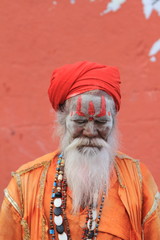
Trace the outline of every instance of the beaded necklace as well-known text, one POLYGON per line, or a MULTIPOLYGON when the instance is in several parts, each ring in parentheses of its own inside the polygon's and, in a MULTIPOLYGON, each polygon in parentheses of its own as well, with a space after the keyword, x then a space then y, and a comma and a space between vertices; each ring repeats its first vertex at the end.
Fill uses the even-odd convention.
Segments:
MULTIPOLYGON (((71 237, 69 225, 66 215, 65 211, 66 207, 67 193, 66 195, 67 188, 67 184, 66 179, 64 175, 64 161, 63 156, 61 153, 58 157, 57 165, 56 170, 55 179, 53 183, 51 199, 50 206, 50 215, 49 219, 50 223, 49 234, 50 235, 52 240, 56 240, 56 233, 55 235, 56 231, 58 235, 58 240, 72 240, 71 237)), ((82 240, 96 240, 98 233, 98 229, 100 222, 103 207, 106 193, 106 185, 105 187, 102 196, 101 203, 99 208, 98 217, 97 214, 97 210, 90 205, 88 209, 87 215, 86 218, 85 227, 83 231, 82 240)))

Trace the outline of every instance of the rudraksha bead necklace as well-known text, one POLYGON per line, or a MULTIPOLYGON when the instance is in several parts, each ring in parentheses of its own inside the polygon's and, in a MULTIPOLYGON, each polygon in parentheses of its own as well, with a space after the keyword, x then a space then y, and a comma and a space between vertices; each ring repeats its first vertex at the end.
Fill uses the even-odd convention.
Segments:
MULTIPOLYGON (((56 240, 56 231, 58 236, 58 240, 72 240, 71 237, 69 225, 66 215, 65 211, 66 207, 67 193, 67 183, 64 174, 64 161, 63 156, 61 153, 58 158, 56 170, 55 179, 53 183, 51 199, 50 206, 50 215, 49 219, 50 223, 49 234, 52 240, 56 240)), ((82 240, 96 240, 98 233, 98 229, 100 222, 102 211, 104 204, 106 193, 106 187, 105 185, 104 190, 102 196, 101 203, 99 208, 98 217, 97 214, 97 210, 90 205, 88 209, 87 215, 86 218, 85 227, 83 231, 82 240)))

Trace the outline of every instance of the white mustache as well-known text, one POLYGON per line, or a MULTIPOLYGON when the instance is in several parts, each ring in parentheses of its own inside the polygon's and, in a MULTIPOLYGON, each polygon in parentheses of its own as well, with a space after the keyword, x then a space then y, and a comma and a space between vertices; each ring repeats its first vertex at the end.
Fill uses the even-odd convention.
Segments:
POLYGON ((86 138, 82 137, 80 138, 75 138, 67 147, 65 151, 69 151, 70 149, 75 148, 88 147, 86 146, 91 147, 95 147, 100 148, 109 146, 107 145, 109 144, 102 139, 100 138, 86 138))

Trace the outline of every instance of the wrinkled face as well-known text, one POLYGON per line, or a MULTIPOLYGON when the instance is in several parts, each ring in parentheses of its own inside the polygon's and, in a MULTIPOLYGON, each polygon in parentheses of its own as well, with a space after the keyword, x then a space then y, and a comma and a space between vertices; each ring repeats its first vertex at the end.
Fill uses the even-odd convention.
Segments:
POLYGON ((101 138, 106 141, 112 129, 113 125, 113 117, 111 113, 111 103, 108 99, 103 96, 87 95, 83 94, 76 97, 73 104, 71 105, 69 114, 67 115, 66 122, 66 126, 67 130, 72 138, 74 139, 79 137, 94 138, 101 138))

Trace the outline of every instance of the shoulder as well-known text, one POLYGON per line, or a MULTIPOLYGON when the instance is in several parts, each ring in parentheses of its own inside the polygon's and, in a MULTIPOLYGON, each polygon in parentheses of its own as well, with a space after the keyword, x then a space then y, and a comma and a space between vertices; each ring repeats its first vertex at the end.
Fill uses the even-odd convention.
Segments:
POLYGON ((118 151, 116 155, 116 160, 121 161, 119 162, 126 161, 129 163, 137 163, 138 162, 139 164, 139 160, 131 157, 131 156, 128 155, 124 153, 118 151))
POLYGON ((38 158, 33 161, 31 161, 23 165, 19 168, 18 168, 16 172, 12 172, 13 177, 15 175, 22 175, 26 173, 28 173, 32 171, 38 169, 36 170, 43 168, 47 165, 50 165, 51 161, 56 158, 59 152, 58 149, 57 151, 50 153, 49 153, 38 158))
POLYGON ((144 163, 137 159, 131 157, 126 154, 125 154, 121 152, 117 152, 116 157, 116 162, 119 167, 123 167, 124 166, 129 170, 131 166, 135 168, 138 172, 139 177, 143 180, 143 185, 147 184, 148 185, 150 184, 151 186, 149 187, 154 188, 152 187, 156 186, 154 179, 148 168, 144 163))
POLYGON ((117 152, 114 163, 114 165, 118 178, 120 185, 120 186, 124 188, 125 187, 128 185, 133 185, 135 182, 137 186, 143 185, 142 184, 142 175, 140 165, 140 161, 129 156, 128 155, 121 152, 117 152), (134 178, 134 182, 133 180, 134 178))
POLYGON ((4 191, 5 198, 7 199, 7 204, 9 204, 14 210, 17 213, 21 216, 23 216, 24 212, 24 207, 27 202, 32 202, 32 200, 38 199, 40 205, 42 202, 46 178, 48 171, 49 168, 51 164, 56 165, 56 160, 58 153, 60 152, 56 151, 51 153, 50 153, 36 159, 21 166, 17 171, 13 172, 12 173, 12 177, 7 187, 4 191), (32 198, 32 193, 38 193, 37 198, 33 199, 32 198))
POLYGON ((128 175, 129 174, 137 172, 138 175, 140 179, 141 182, 142 180, 142 175, 140 161, 137 159, 131 157, 126 154, 125 154, 121 152, 117 152, 115 159, 115 167, 118 167, 122 172, 127 173, 128 171, 128 175))

